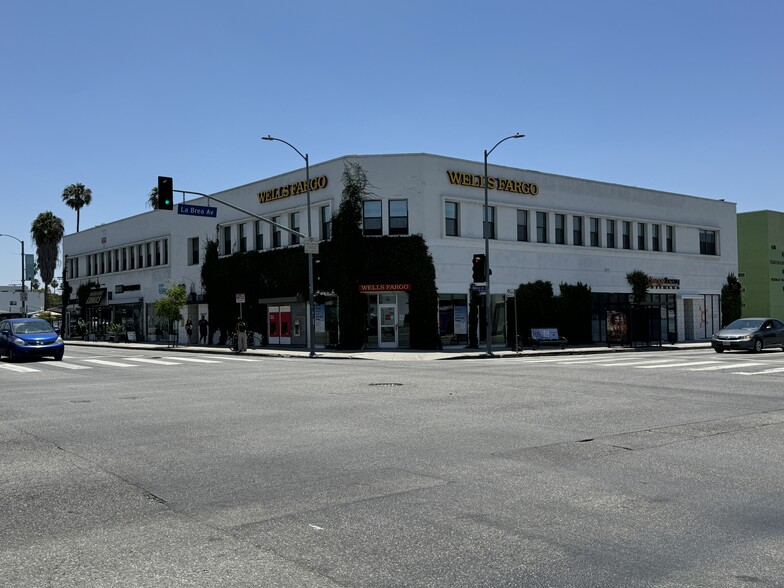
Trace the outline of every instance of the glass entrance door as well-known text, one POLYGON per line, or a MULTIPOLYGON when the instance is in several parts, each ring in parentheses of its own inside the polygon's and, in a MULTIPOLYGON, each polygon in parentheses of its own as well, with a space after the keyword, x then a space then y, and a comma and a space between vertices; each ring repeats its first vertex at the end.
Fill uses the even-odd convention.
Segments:
POLYGON ((396 348, 398 344, 397 313, 397 305, 379 305, 379 317, 378 321, 379 335, 379 347, 384 348, 396 348))

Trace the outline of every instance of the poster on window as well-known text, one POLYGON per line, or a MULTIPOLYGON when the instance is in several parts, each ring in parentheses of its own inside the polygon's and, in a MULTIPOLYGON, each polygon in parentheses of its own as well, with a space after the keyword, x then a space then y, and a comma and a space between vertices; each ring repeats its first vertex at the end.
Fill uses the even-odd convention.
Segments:
POLYGON ((607 338, 609 343, 623 343, 626 341, 628 328, 628 322, 625 313, 620 311, 607 311, 607 338))
POLYGON ((468 310, 467 306, 454 306, 454 335, 463 335, 467 334, 467 327, 468 319, 467 321, 468 310))

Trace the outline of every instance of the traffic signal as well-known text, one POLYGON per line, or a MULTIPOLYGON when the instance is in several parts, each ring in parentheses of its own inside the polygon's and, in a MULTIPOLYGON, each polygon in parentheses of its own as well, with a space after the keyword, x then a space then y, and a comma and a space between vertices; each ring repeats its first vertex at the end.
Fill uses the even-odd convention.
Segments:
POLYGON ((318 292, 322 286, 322 261, 320 257, 314 255, 313 260, 313 286, 314 292, 318 292))
POLYGON ((173 210, 173 181, 171 177, 166 177, 158 176, 158 194, 157 209, 162 210, 173 210))
POLYGON ((483 254, 474 254, 472 261, 472 281, 475 283, 484 283, 486 280, 486 256, 483 254))

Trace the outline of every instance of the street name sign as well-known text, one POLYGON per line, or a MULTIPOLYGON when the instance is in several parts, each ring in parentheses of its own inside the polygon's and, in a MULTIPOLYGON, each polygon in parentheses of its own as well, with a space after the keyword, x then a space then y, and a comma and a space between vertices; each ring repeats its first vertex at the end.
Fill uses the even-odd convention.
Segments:
POLYGON ((184 215, 208 217, 216 218, 217 212, 217 208, 179 203, 177 209, 178 214, 184 215))

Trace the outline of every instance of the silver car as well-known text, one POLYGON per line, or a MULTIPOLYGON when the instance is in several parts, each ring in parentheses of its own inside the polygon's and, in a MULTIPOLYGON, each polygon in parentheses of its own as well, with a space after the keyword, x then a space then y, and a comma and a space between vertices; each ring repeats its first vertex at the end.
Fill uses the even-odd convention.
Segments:
POLYGON ((776 347, 784 348, 784 323, 774 318, 745 318, 734 321, 712 336, 712 347, 718 353, 728 350, 747 350, 753 352, 760 352, 763 348, 776 347))

